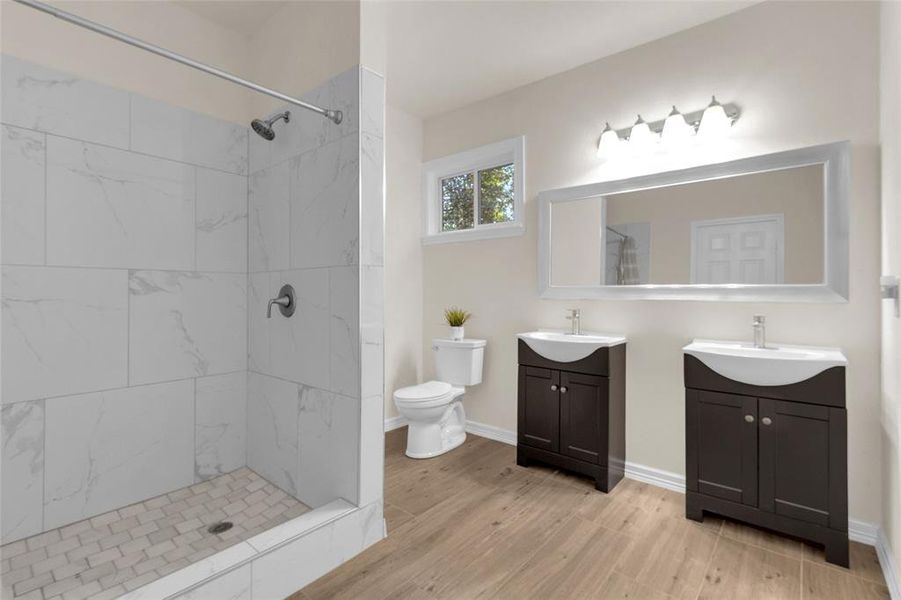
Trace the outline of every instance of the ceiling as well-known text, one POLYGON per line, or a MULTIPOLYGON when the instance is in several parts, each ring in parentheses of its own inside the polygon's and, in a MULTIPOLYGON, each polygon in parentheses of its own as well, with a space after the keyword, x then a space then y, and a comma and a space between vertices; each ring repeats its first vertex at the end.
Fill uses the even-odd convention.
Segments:
MULTIPOLYGON (((386 2, 388 102, 420 117, 433 116, 475 102, 726 15, 746 7, 760 0, 601 0, 587 1, 565 0, 397 0, 386 2)), ((247 36, 257 33, 274 13, 294 0, 177 0, 178 4, 214 23, 247 36)))
POLYGON ((498 94, 723 16, 749 6, 755 2, 709 1, 446 1, 392 2, 388 7, 388 37, 387 70, 389 102, 422 117, 432 116, 498 94))
POLYGON ((227 1, 205 0, 176 0, 177 4, 212 22, 243 35, 248 36, 259 30, 263 23, 282 7, 290 2, 286 0, 231 0, 227 1))

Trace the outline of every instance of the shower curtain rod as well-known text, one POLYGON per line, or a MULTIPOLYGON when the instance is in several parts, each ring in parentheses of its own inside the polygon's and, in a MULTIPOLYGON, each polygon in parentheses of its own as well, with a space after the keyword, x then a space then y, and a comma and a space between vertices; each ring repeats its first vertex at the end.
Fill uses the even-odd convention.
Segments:
POLYGON ((609 226, 606 226, 606 229, 611 232, 619 236, 624 239, 628 237, 615 229, 609 226))
POLYGON ((193 68, 294 105, 320 114, 337 124, 341 123, 343 119, 342 111, 322 108, 233 75, 227 72, 133 37, 97 23, 36 0, 15 0, 16 2, 51 15, 62 20, 180 63, 193 68))

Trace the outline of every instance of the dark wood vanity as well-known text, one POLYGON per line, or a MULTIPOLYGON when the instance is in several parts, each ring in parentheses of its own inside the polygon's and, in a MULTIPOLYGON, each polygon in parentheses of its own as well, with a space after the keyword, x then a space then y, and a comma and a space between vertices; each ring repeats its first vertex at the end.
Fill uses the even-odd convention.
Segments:
POLYGON ((623 478, 625 459, 625 375, 626 343, 598 349, 583 359, 571 362, 558 362, 547 359, 534 352, 524 341, 518 340, 519 371, 518 390, 518 427, 517 464, 527 466, 532 460, 593 477, 598 490, 608 492, 623 478))
POLYGON ((845 367, 832 367, 802 382, 778 386, 755 386, 732 380, 713 371, 697 358, 687 354, 683 357, 686 394, 686 517, 701 521, 705 512, 714 513, 824 545, 828 562, 848 567, 847 420, 845 405, 845 367))

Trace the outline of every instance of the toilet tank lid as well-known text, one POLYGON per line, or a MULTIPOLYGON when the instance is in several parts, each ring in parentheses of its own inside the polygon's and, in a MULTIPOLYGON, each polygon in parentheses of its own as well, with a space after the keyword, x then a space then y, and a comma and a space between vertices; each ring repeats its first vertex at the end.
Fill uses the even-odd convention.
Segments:
POLYGON ((438 338, 433 340, 433 346, 440 347, 451 347, 465 349, 478 348, 482 348, 486 346, 487 342, 486 340, 476 339, 468 339, 458 340, 442 339, 438 338))

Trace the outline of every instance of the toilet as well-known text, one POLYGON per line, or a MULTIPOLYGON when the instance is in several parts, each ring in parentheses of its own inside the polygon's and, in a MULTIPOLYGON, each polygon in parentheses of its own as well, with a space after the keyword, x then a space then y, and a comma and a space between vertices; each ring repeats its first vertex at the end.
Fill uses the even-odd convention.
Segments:
POLYGON ((462 403, 465 391, 464 387, 481 383, 484 353, 487 342, 483 340, 467 339, 459 340, 435 339, 432 346, 438 380, 429 381, 418 385, 397 389, 394 394, 394 401, 399 411, 408 423, 408 431, 406 455, 418 459, 438 456, 460 446, 465 440, 465 412, 462 403))

